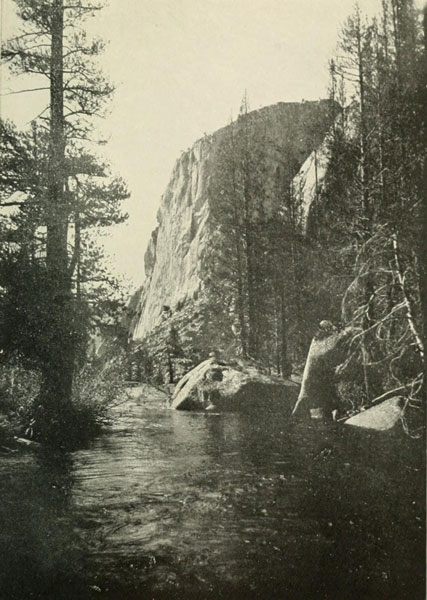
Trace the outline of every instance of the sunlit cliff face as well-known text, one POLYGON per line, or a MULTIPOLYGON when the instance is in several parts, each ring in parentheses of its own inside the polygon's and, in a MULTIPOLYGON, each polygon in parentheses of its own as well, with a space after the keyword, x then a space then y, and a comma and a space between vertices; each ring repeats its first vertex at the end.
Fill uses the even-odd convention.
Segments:
POLYGON ((200 301, 203 294, 208 299, 212 270, 208 276, 207 265, 213 253, 218 252, 229 242, 221 226, 221 217, 217 210, 224 168, 229 153, 231 163, 236 145, 241 144, 242 131, 246 131, 248 147, 263 155, 263 186, 262 213, 272 217, 283 208, 277 185, 293 186, 295 194, 299 194, 301 207, 299 213, 303 228, 311 204, 326 168, 325 138, 334 117, 334 108, 328 100, 315 102, 281 103, 249 113, 240 120, 247 120, 248 126, 246 130, 235 123, 199 140, 177 160, 168 186, 162 197, 158 213, 158 227, 153 233, 145 254, 145 279, 142 289, 133 300, 131 334, 136 341, 142 339, 164 320, 164 306, 169 307, 174 312, 200 301), (231 128, 233 128, 233 142, 228 144, 231 128))

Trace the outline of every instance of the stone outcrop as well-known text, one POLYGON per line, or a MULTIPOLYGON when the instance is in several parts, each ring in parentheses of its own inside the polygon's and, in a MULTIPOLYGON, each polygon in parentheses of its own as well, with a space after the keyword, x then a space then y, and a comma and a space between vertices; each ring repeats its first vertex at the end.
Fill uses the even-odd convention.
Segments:
POLYGON ((322 143, 312 151, 301 167, 298 173, 293 179, 293 187, 299 195, 301 199, 301 208, 303 227, 305 233, 309 222, 310 212, 313 202, 316 202, 320 195, 322 183, 324 179, 329 161, 328 145, 330 136, 328 134, 322 143))
POLYGON ((177 384, 171 403, 171 408, 180 410, 211 411, 225 411, 242 412, 255 408, 265 409, 274 405, 276 407, 290 415, 298 393, 299 386, 294 382, 262 374, 249 365, 239 364, 226 364, 211 358, 201 363, 183 377, 177 384))
POLYGON ((311 416, 315 418, 331 418, 333 412, 338 406, 338 400, 335 388, 335 370, 346 358, 347 343, 351 335, 355 333, 355 328, 348 327, 341 331, 337 331, 330 322, 324 321, 320 324, 318 333, 313 338, 308 354, 303 374, 299 396, 292 415, 299 416, 311 416))
POLYGON ((403 416, 405 405, 404 399, 400 397, 393 397, 367 409, 357 414, 346 420, 343 424, 365 429, 379 431, 388 431, 393 429, 401 420, 403 416))
MULTIPOLYGON (((176 163, 168 186, 161 200, 158 216, 158 225, 149 242, 145 256, 145 279, 142 287, 133 298, 130 319, 130 336, 136 341, 146 339, 156 328, 161 327, 165 319, 165 306, 170 309, 169 315, 175 316, 184 310, 185 318, 180 319, 186 326, 179 332, 196 338, 195 346, 204 347, 208 343, 221 347, 220 336, 230 337, 231 331, 224 332, 219 324, 203 336, 192 335, 191 325, 198 320, 209 302, 210 284, 209 262, 212 257, 212 248, 218 251, 227 243, 215 210, 218 203, 218 171, 216 163, 220 147, 230 129, 236 125, 232 124, 211 135, 198 140, 191 149, 183 153, 176 163)), ((301 192, 303 205, 302 218, 307 219, 311 202, 325 170, 325 139, 333 118, 330 101, 324 100, 315 102, 281 103, 249 113, 244 118, 250 122, 252 140, 262 140, 263 151, 267 154, 265 174, 266 190, 272 190, 263 199, 265 212, 273 215, 281 209, 277 204, 278 194, 274 192, 278 179, 285 180, 290 168, 301 171, 294 180, 294 188, 301 192)))

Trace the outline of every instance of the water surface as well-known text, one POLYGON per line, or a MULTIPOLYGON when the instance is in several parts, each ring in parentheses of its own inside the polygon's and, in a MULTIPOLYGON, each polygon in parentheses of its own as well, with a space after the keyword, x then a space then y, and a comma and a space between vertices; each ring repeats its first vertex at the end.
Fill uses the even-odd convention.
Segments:
POLYGON ((10 600, 51 598, 128 600, 167 598, 351 599, 424 600, 424 511, 423 456, 419 444, 406 438, 362 432, 332 425, 292 424, 277 410, 263 414, 200 414, 167 410, 161 393, 145 388, 130 401, 117 407, 115 424, 87 449, 57 456, 44 452, 2 456, 0 460, 1 495, 0 516, 0 598, 10 600))

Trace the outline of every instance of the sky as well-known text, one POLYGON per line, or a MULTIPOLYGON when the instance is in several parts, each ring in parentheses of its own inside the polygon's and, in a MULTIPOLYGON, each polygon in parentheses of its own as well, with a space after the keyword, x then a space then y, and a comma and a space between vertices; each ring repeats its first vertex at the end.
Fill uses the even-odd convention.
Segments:
MULTIPOLYGON (((166 188, 176 159, 199 138, 227 124, 237 112, 246 89, 251 109, 283 101, 315 100, 326 97, 328 79, 327 66, 336 46, 339 30, 354 6, 354 0, 109 0, 109 5, 89 23, 90 31, 108 41, 106 50, 100 60, 103 69, 117 87, 107 116, 101 127, 109 142, 103 151, 112 164, 113 170, 127 181, 132 197, 123 205, 130 218, 126 224, 114 228, 105 244, 115 272, 125 275, 132 288, 143 282, 143 257, 149 237, 156 224, 156 215, 162 193, 166 188)), ((27 125, 43 108, 46 98, 42 92, 1 97, 0 114, 2 118, 12 118, 19 127, 27 125)), ((17 32, 13 0, 2 0, 2 36, 5 40, 17 32)), ((11 78, 3 69, 1 87, 6 92, 25 88, 24 82, 11 78)), ((359 0, 360 7, 370 13, 377 11, 381 0, 359 0)))

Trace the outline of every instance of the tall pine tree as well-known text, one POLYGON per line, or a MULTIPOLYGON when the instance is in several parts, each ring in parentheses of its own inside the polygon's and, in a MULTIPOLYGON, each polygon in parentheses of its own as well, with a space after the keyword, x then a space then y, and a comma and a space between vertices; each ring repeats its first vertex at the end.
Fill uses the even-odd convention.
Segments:
MULTIPOLYGON (((45 436, 52 440, 61 439, 72 415, 72 385, 81 335, 82 305, 82 286, 99 278, 93 271, 93 262, 98 254, 88 233, 90 228, 101 227, 124 220, 118 205, 128 194, 122 181, 111 176, 108 166, 102 164, 90 148, 91 141, 95 141, 93 118, 101 115, 113 88, 100 72, 93 59, 101 52, 103 46, 100 40, 89 40, 83 27, 84 21, 102 8, 102 3, 91 0, 66 3, 62 0, 15 0, 23 26, 22 33, 2 46, 2 57, 16 74, 37 76, 40 84, 37 89, 45 89, 49 94, 49 102, 33 128, 41 134, 32 142, 32 155, 27 162, 33 177, 31 188, 24 191, 24 213, 28 206, 37 206, 41 243, 38 253, 39 286, 43 291, 41 318, 42 327, 36 340, 41 351, 39 363, 43 382, 39 400, 47 417, 45 436)), ((11 161, 9 171, 16 179, 14 191, 11 179, 11 192, 24 188, 22 171, 11 161)))

